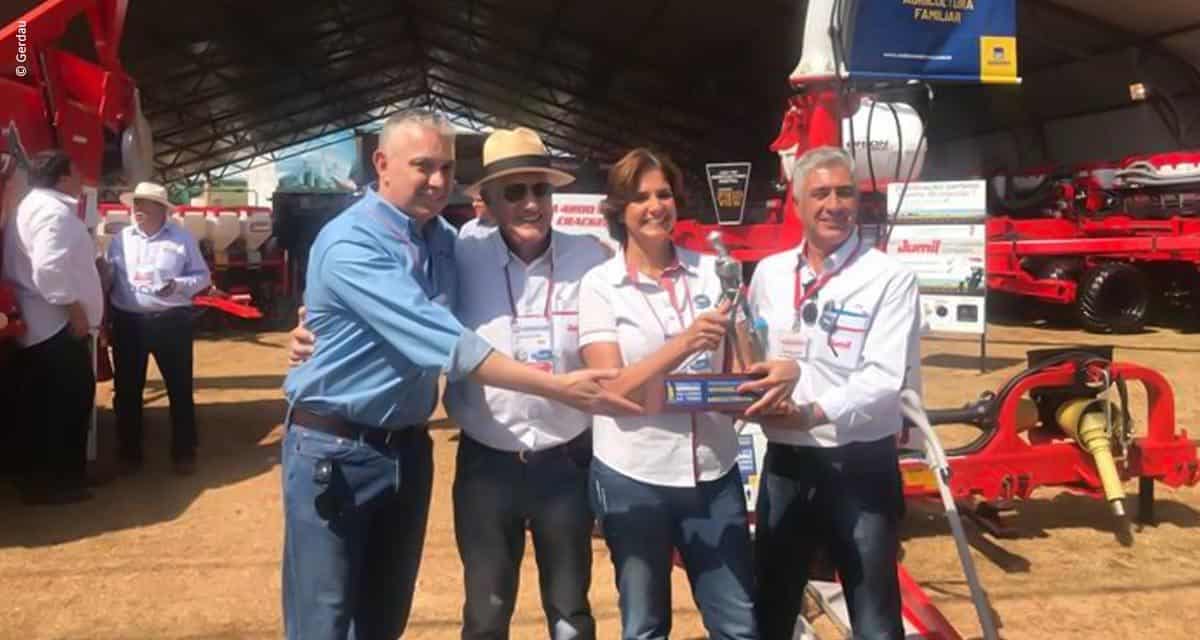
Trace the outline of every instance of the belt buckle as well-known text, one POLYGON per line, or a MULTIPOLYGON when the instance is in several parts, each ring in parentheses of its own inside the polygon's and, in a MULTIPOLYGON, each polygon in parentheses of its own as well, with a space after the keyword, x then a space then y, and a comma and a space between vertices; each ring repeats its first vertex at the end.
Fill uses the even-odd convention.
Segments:
POLYGON ((521 449, 517 454, 518 460, 524 464, 528 464, 529 460, 528 459, 528 454, 531 452, 527 449, 521 449))
POLYGON ((384 447, 390 448, 392 444, 392 439, 396 432, 396 431, 392 429, 388 429, 386 434, 384 438, 384 447))

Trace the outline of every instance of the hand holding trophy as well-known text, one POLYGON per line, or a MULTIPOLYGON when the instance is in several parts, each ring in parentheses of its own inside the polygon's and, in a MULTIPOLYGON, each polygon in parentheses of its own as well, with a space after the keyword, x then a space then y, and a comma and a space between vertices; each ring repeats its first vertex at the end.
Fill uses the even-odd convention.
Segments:
POLYGON ((765 349, 764 324, 755 317, 744 294, 741 265, 731 257, 718 232, 713 232, 708 238, 719 256, 714 268, 723 288, 717 307, 729 309, 725 338, 731 343, 734 358, 725 358, 722 373, 675 374, 665 377, 665 412, 691 412, 714 411, 750 415, 767 410, 789 394, 800 372, 794 363, 764 363, 765 349), (735 373, 734 360, 739 364, 735 373), (791 364, 790 370, 783 364, 791 364))

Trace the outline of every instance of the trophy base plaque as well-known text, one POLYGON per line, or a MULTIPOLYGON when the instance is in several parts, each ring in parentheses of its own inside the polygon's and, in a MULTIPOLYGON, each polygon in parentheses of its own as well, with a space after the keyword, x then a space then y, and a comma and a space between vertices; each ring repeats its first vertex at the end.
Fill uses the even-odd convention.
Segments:
POLYGON ((736 390, 740 385, 760 377, 746 374, 682 374, 667 376, 664 381, 665 397, 662 410, 669 413, 690 413, 711 411, 735 413, 740 413, 757 401, 759 396, 750 394, 740 394, 736 390))

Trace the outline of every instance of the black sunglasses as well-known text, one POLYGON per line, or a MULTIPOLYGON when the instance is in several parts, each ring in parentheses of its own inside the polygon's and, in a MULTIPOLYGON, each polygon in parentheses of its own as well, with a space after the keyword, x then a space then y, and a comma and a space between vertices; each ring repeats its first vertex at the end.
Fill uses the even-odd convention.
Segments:
POLYGON ((506 185, 503 189, 502 194, 505 200, 511 203, 517 203, 523 201, 526 197, 527 193, 531 192, 535 199, 542 199, 552 194, 553 190, 553 186, 545 182, 530 185, 523 183, 514 183, 506 185))

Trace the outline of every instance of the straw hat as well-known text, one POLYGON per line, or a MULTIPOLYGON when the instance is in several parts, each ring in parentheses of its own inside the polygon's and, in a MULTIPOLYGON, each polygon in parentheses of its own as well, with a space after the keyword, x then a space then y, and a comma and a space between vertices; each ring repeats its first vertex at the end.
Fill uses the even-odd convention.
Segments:
POLYGON ((135 200, 147 200, 159 203, 170 209, 175 206, 169 201, 166 189, 162 186, 156 183, 148 182, 140 182, 136 186, 134 191, 122 194, 119 199, 125 205, 133 209, 135 200))
POLYGON ((564 186, 576 180, 572 175, 551 167, 550 157, 540 137, 530 129, 520 127, 512 130, 496 129, 485 141, 482 154, 484 176, 465 190, 468 195, 478 195, 483 184, 500 177, 517 173, 536 172, 545 174, 549 183, 556 187, 564 186))

